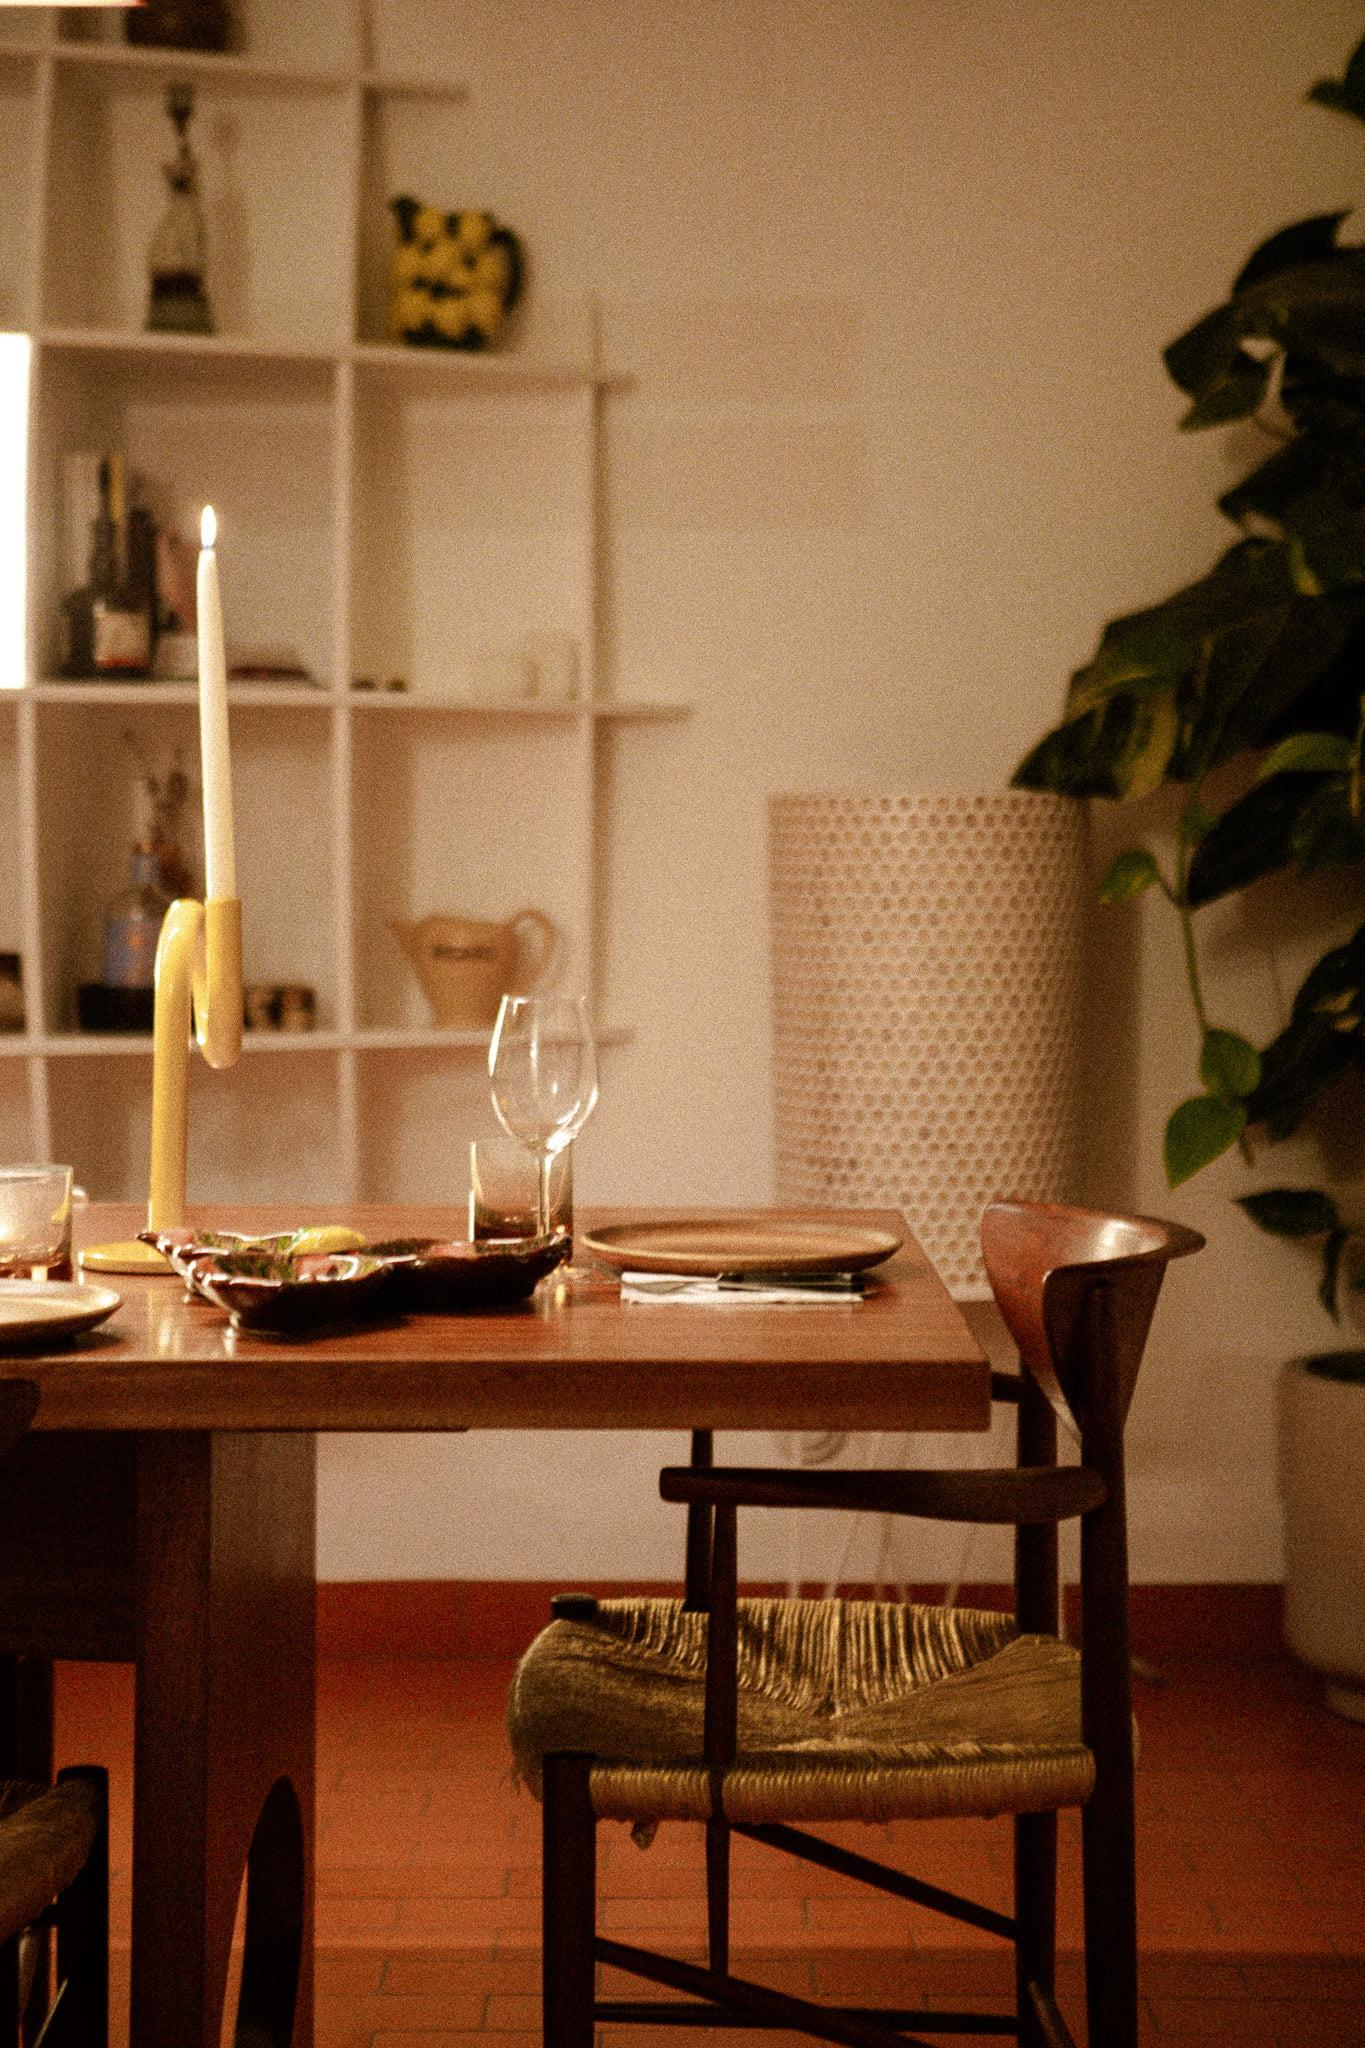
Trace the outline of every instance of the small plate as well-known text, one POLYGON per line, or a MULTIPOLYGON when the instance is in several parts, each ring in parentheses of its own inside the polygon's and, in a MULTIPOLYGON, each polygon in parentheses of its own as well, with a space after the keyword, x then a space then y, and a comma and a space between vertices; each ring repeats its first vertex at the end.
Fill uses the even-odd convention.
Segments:
POLYGON ((346 1253, 292 1255, 258 1250, 203 1252, 195 1255, 188 1277, 195 1292, 229 1314, 234 1328, 254 1333, 300 1336, 365 1319, 389 1304, 390 1270, 385 1262, 368 1254, 346 1253))
POLYGON ((573 1245, 567 1236, 469 1240, 400 1239, 383 1241, 367 1247, 369 1254, 382 1260, 391 1272, 396 1307, 422 1312, 447 1313, 508 1306, 527 1299, 541 1279, 570 1257, 573 1245))
POLYGON ((98 1327, 121 1305, 122 1297, 112 1289, 87 1283, 4 1280, 0 1282, 0 1351, 54 1347, 64 1339, 98 1327))
POLYGON ((806 1218, 761 1218, 742 1213, 608 1226, 578 1236, 579 1252, 615 1269, 715 1277, 758 1273, 787 1276, 865 1270, 891 1257, 904 1242, 904 1233, 813 1215, 806 1218))

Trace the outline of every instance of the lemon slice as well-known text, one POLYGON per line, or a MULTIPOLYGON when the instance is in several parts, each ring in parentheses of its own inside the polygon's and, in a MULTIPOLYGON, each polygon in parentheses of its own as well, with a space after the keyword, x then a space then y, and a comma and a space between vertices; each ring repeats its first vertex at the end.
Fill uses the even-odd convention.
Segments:
POLYGON ((303 1229, 296 1234, 289 1248, 292 1255, 347 1252, 362 1249, 365 1243, 364 1235, 346 1226, 333 1225, 303 1229))

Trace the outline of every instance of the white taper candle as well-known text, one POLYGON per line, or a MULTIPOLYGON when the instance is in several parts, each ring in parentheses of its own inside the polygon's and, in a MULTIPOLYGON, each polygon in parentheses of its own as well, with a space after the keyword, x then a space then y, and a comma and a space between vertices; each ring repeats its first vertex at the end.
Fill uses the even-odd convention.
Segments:
POLYGON ((197 568, 197 610, 201 759, 204 818, 205 899, 236 897, 236 887, 225 646, 219 580, 215 549, 217 524, 212 506, 204 506, 201 524, 201 547, 197 568))

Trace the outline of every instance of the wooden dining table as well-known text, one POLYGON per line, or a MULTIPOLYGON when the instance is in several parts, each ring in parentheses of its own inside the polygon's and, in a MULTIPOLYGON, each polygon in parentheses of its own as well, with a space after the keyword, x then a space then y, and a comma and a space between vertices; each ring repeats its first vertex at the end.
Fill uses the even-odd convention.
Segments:
MULTIPOLYGON (((403 1315, 308 1340, 245 1336, 173 1278, 117 1278, 122 1304, 107 1324, 64 1349, 7 1356, 0 1371, 37 1382, 42 1397, 34 1426, 0 1483, 0 1654, 40 1672, 55 1658, 131 1661, 135 1666, 131 2040, 134 2048, 217 2048, 243 1876, 247 1895, 237 2040, 254 2048, 306 2048, 312 2037, 312 1860, 314 1771, 315 1432, 505 1430, 984 1430, 989 1424, 989 1368, 960 1311, 909 1236, 862 1298, 795 1307, 624 1304, 616 1276, 594 1268, 549 1277, 524 1305, 481 1313, 403 1315)), ((371 1239, 464 1236, 464 1207, 362 1205, 326 1211, 371 1239)), ((317 1208, 244 1207, 192 1211, 201 1226, 263 1233, 317 1222, 317 1208)), ((82 1244, 129 1236, 141 1221, 132 1207, 91 1204, 77 1223, 82 1244)), ((18 1715, 18 1761, 41 1762, 41 1714, 18 1715)), ((605 1209, 579 1219, 590 1227, 661 1218, 668 1211, 605 1209)), ((900 1215, 862 1210, 836 1218, 904 1230, 900 1215)))

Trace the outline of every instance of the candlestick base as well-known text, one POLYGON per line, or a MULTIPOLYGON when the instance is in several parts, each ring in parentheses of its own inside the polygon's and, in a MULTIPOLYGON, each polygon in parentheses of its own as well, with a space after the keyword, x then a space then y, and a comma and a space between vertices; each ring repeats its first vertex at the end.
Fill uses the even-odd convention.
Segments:
POLYGON ((173 1267, 156 1248, 135 1239, 108 1243, 86 1248, 78 1257, 83 1270, 149 1277, 176 1277, 173 1267))

